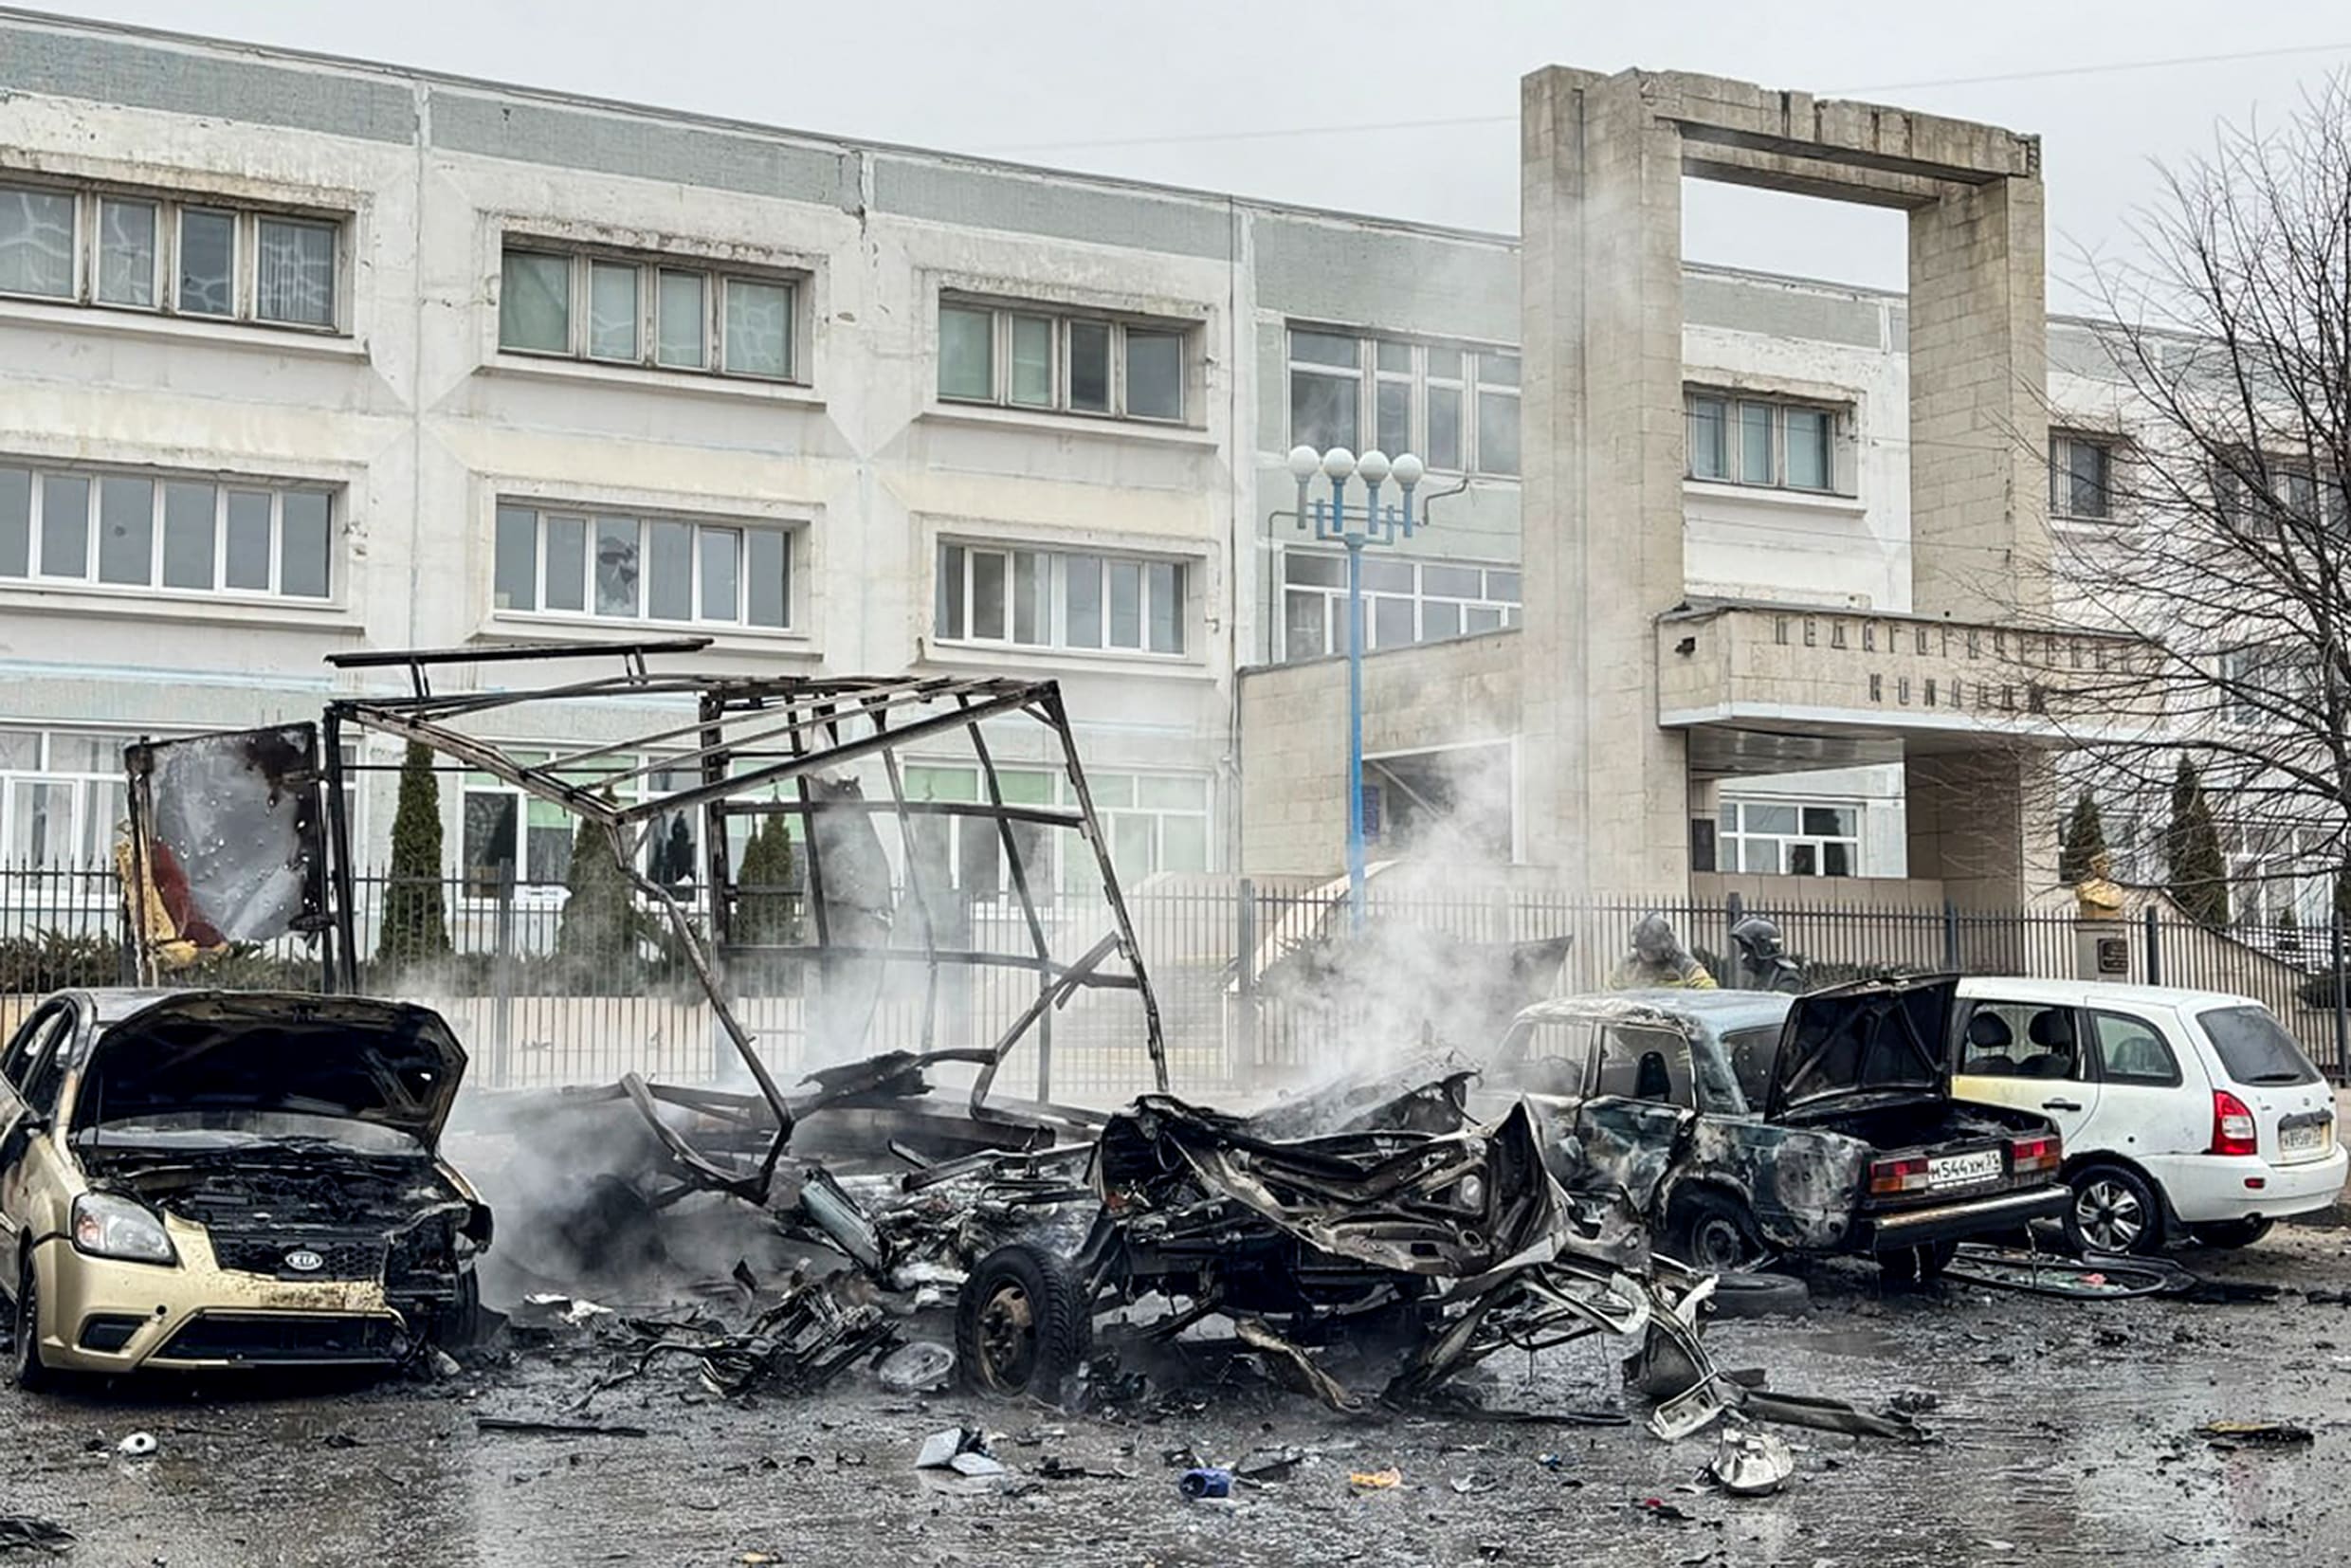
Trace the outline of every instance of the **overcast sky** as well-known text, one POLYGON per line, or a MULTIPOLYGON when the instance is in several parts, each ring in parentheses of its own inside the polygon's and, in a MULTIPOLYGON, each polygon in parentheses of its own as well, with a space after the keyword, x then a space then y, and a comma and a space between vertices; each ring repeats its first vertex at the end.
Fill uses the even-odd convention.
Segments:
MULTIPOLYGON (((1476 228, 1517 230, 1517 80, 1537 64, 1693 69, 1826 95, 1860 96, 2001 124, 2044 137, 2053 307, 2079 306, 2080 253, 2124 244, 2129 213, 2158 194, 2154 165, 2209 146, 2216 120, 2283 119, 2308 85, 2351 63, 2351 9, 2324 0, 2215 5, 2210 0, 1977 0, 1931 6, 1769 6, 1722 0, 1460 0, 1447 8, 1417 0, 1190 0, 1154 5, 1122 0, 859 1, 823 5, 751 0, 407 0, 382 7, 294 0, 50 0, 81 14, 432 68, 775 123, 1476 228), (2135 70, 2110 66, 2270 50, 2296 52, 2135 70), (1454 119, 1483 123, 1303 133, 1319 128, 1454 119)), ((1686 252, 1694 258, 1900 288, 1904 262, 1898 214, 1695 184, 1687 189, 1686 252)))

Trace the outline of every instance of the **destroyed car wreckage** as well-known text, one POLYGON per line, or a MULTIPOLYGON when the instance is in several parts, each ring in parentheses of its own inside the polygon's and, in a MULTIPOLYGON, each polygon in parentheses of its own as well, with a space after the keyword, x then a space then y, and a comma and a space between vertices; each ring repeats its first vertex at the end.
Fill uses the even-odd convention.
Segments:
POLYGON ((322 726, 181 741, 213 767, 135 770, 133 798, 140 961, 146 974, 219 939, 215 910, 238 908, 237 939, 297 932, 316 938, 327 990, 350 991, 361 978, 346 779, 345 733, 355 727, 408 743, 569 813, 605 837, 638 903, 661 916, 751 1091, 647 1083, 554 1094, 556 1111, 627 1103, 661 1152, 661 1171, 615 1199, 647 1216, 700 1193, 755 1205, 781 1231, 822 1249, 743 1333, 702 1319, 637 1322, 644 1365, 668 1352, 697 1355, 713 1388, 811 1387, 893 1346, 915 1313, 954 1306, 962 1378, 982 1390, 1053 1395, 1097 1369, 1090 1350, 1103 1319, 1166 1343, 1221 1319, 1241 1348, 1339 1404, 1357 1404, 1316 1352, 1384 1340, 1396 1350, 1381 1395, 1418 1400, 1502 1347, 1539 1349, 1596 1333, 1632 1337, 1659 1433, 1697 1431, 1743 1395, 1713 1370, 1696 1334, 1714 1279, 1650 1252, 1648 1226, 1617 1172, 1562 1169, 1523 1101, 1481 1121, 1468 1109, 1467 1074, 1439 1073, 1382 1093, 1357 1085, 1246 1119, 1196 1107, 1172 1095, 1158 1010, 1056 685, 1007 680, 740 678, 655 671, 651 657, 702 650, 707 640, 336 654, 338 667, 405 673, 408 692, 335 699, 322 726), (1149 1088, 1109 1119, 1051 1100, 1053 1022, 1079 998, 1132 998, 1088 1043, 1148 1068, 1149 1088), (737 830, 777 816, 796 821, 811 942, 746 919, 737 830), (781 964, 793 975, 800 1061, 822 1066, 788 1095, 744 1020, 735 978, 781 964), (434 678, 453 665, 618 659, 616 675, 436 692, 434 678), (975 1013, 949 1001, 946 975, 1009 977, 1015 1004, 988 1045, 960 1040, 975 1013), (950 892, 972 878, 1002 890, 1013 940, 991 943, 950 892), (246 857, 183 830, 207 817, 258 824, 246 857), (646 851, 685 823, 702 848, 698 877, 646 851), (958 789, 913 786, 908 747, 934 777, 943 754, 963 759, 958 789), (1013 1051, 1034 1049, 1021 1099, 993 1094, 1013 1051), (1098 907, 1110 927, 1088 944, 1070 943, 1072 921, 1098 907), (263 764, 289 754, 320 759, 315 773, 263 764), (501 736, 581 737, 523 751, 501 736), (1076 882, 1094 895, 1055 903, 1048 890, 1076 882), (301 874, 255 877, 253 855, 301 874), (934 1077, 966 1072, 959 1103, 934 1077), (919 1007, 890 977, 919 975, 919 1007), (1020 759, 1019 790, 998 753, 1020 759))

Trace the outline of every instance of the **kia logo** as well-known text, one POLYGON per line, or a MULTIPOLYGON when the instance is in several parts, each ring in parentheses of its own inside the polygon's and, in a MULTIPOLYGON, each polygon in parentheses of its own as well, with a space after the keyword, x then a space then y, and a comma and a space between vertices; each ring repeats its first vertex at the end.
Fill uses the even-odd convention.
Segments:
POLYGON ((315 1273, 324 1267, 324 1259, 319 1252, 308 1249, 295 1249, 284 1256, 284 1265, 291 1271, 301 1273, 315 1273))

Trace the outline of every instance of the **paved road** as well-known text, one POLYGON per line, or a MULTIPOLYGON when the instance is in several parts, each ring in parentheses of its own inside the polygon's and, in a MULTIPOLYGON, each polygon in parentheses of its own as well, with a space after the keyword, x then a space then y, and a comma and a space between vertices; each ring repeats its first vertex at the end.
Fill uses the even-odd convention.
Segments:
MULTIPOLYGON (((2055 1562, 2226 1564, 2342 1559, 2350 1533, 2351 1309, 2287 1298, 2268 1305, 2056 1302, 1959 1287, 1932 1299, 1879 1298, 1868 1272, 1837 1268, 1815 1278, 1816 1310, 1807 1318, 1718 1324, 1709 1337, 1724 1365, 1768 1367, 1775 1387, 1881 1402, 1903 1389, 1931 1392, 1938 1446, 1914 1448, 1799 1432, 1797 1482, 1782 1497, 1755 1503, 1675 1490, 1704 1466, 1710 1444, 1660 1445, 1636 1430, 1562 1431, 1459 1420, 1344 1420, 1289 1395, 1236 1388, 1197 1413, 1130 1424, 951 1399, 917 1404, 856 1382, 820 1399, 722 1406, 696 1391, 682 1370, 600 1397, 597 1415, 647 1428, 647 1437, 559 1438, 478 1433, 475 1413, 552 1413, 597 1370, 586 1361, 467 1376, 448 1384, 278 1391, 227 1400, 171 1387, 36 1398, 0 1390, 0 1512, 47 1515, 80 1536, 71 1562, 202 1568, 276 1564, 735 1564, 750 1554, 837 1563, 1395 1564, 1595 1560, 1642 1564, 2055 1562), (1119 1474, 971 1496, 939 1490, 907 1465, 924 1433, 963 1420, 985 1421, 1013 1470, 1033 1481, 1048 1456, 1119 1474), (1161 1453, 1179 1445, 1224 1458, 1269 1441, 1310 1450, 1292 1480, 1221 1509, 1181 1503, 1161 1453), (2191 1431, 2214 1417, 2295 1419, 2318 1432, 2307 1449, 2218 1451, 2191 1431), (1356 1496, 1346 1474, 1395 1465, 1406 1480, 1396 1491, 1356 1496), (133 1429, 159 1436, 156 1458, 121 1460, 112 1444, 133 1429), (1634 1504, 1662 1497, 1691 1519, 1659 1523, 1634 1504)), ((2244 1256, 2191 1255, 2195 1266, 2300 1287, 2351 1287, 2351 1232, 2292 1227, 2244 1256)), ((1585 1406, 1615 1395, 1604 1349, 1594 1345, 1500 1368, 1488 1402, 1585 1406)))

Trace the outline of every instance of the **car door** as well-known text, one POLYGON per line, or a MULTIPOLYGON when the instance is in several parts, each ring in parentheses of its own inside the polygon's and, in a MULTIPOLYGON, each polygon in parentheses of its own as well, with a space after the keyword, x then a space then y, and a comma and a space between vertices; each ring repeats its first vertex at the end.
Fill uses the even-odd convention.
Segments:
POLYGON ((37 1115, 27 1097, 46 1083, 44 1070, 53 1060, 61 1062, 64 1042, 69 1036, 73 1012, 67 1003, 57 999, 28 1016, 0 1056, 0 1255, 11 1260, 25 1209, 27 1155, 35 1135, 37 1115))
POLYGON ((2125 1154, 2137 1159, 2200 1153, 2208 1144, 2211 1129, 2210 1096, 2183 1091, 2183 1074, 2179 1052, 2159 1017, 2097 1007, 2088 1012, 2090 1046, 2101 1082, 2094 1121, 2084 1134, 2087 1144, 2125 1154))
POLYGON ((1960 1100, 2024 1110, 2046 1116, 2057 1125, 2067 1155, 2095 1145, 2096 1123, 2103 1088, 2086 1041, 2086 1024, 2081 1012, 2069 1004, 2005 998, 1996 994, 1977 994, 1962 1000, 1959 1069, 1952 1081, 1952 1094, 1960 1100))

